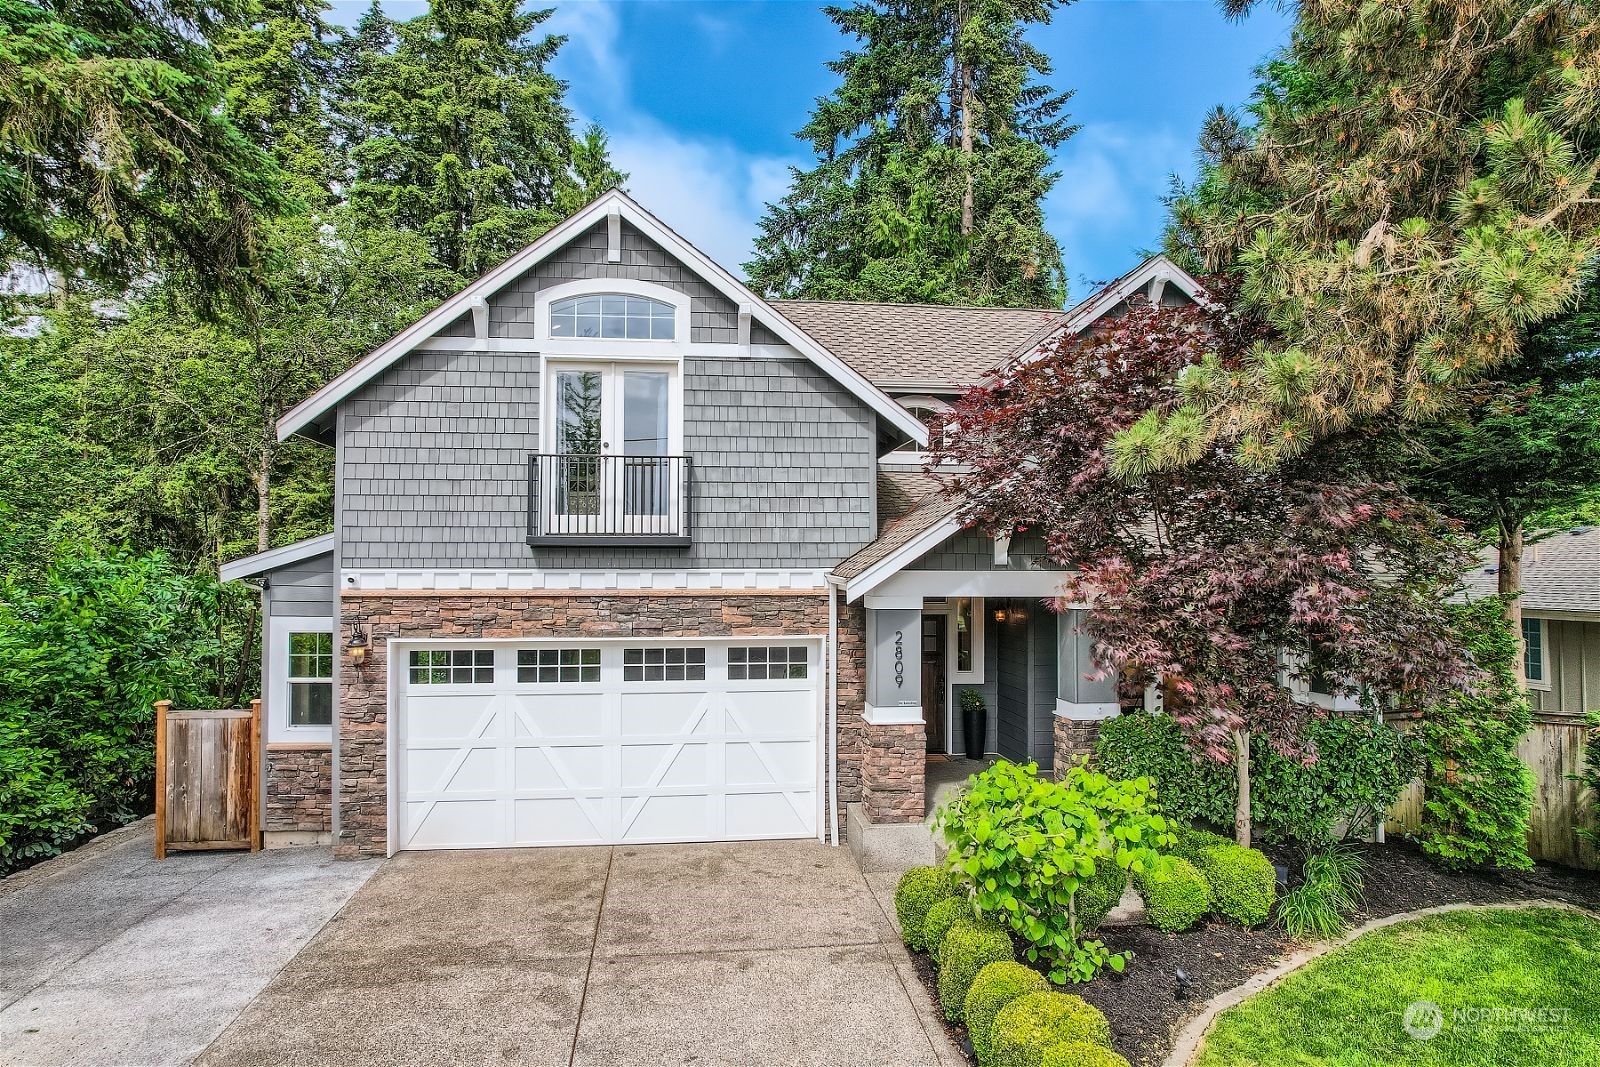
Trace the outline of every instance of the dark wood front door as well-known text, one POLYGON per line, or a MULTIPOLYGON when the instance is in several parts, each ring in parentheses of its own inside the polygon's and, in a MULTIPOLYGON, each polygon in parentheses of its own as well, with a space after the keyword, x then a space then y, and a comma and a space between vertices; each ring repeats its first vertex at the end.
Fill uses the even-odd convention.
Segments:
POLYGON ((926 725, 926 751, 930 753, 943 753, 947 751, 946 734, 946 632, 947 616, 940 614, 930 614, 922 616, 921 656, 922 667, 921 686, 921 697, 926 725))

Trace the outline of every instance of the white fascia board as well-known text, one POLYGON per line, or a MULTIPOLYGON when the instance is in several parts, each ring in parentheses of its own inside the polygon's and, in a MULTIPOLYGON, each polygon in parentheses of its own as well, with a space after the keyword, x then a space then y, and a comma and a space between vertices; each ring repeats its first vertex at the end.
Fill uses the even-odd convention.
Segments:
POLYGON ((224 564, 219 568, 219 579, 225 582, 262 574, 334 551, 336 537, 331 533, 247 556, 224 564))
POLYGON ((283 416, 276 426, 280 441, 306 429, 330 409, 472 307, 475 300, 486 299, 604 217, 619 215, 665 250, 691 266, 735 304, 751 306, 754 316, 786 343, 805 355, 882 417, 922 445, 928 442, 926 427, 889 396, 793 324, 724 269, 616 189, 606 193, 388 341, 283 416))
POLYGON ((883 559, 872 565, 860 575, 846 581, 844 586, 847 602, 853 602, 962 529, 963 525, 953 514, 924 531, 883 559))
MULTIPOLYGON (((1011 598, 1055 599, 1063 596, 1065 583, 1072 572, 1052 570, 918 570, 904 570, 881 582, 874 590, 878 596, 1011 598)), ((1089 607, 1088 603, 1078 601, 1066 606, 1074 608, 1089 607)))
POLYGON ((999 365, 1002 369, 1016 360, 1029 360, 1064 335, 1075 335, 1085 330, 1121 301, 1146 288, 1158 277, 1162 277, 1196 301, 1203 299, 1204 291, 1195 278, 1162 253, 1150 258, 1091 298, 1070 311, 1061 323, 1025 350, 1018 350, 999 365))

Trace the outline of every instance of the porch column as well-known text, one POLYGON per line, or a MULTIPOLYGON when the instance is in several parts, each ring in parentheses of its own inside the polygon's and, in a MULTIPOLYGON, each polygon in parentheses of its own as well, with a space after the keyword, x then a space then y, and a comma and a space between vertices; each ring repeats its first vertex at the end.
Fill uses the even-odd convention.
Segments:
POLYGON ((1091 640, 1083 624, 1087 613, 1084 609, 1071 609, 1057 615, 1057 696, 1054 719, 1054 751, 1056 772, 1058 776, 1079 756, 1091 751, 1097 736, 1100 722, 1119 713, 1117 680, 1114 674, 1096 682, 1085 677, 1095 671, 1090 649, 1091 640))
POLYGON ((872 822, 913 822, 923 818, 925 799, 926 732, 921 701, 921 597, 866 597, 866 702, 864 710, 866 741, 862 771, 862 790, 865 813, 872 822))

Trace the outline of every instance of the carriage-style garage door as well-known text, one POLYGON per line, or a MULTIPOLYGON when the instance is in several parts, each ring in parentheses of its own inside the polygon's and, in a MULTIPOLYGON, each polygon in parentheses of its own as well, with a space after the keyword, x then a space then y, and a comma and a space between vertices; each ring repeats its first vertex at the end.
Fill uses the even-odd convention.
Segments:
POLYGON ((811 640, 769 638, 732 642, 446 643, 395 647, 394 677, 399 781, 397 848, 410 849, 681 841, 815 836, 817 826, 819 643, 811 640))

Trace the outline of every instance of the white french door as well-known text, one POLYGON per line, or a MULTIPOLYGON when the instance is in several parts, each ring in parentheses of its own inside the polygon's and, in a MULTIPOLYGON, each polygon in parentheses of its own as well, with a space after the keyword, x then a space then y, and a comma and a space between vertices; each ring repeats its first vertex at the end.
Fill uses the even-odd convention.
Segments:
POLYGON ((679 486, 673 475, 673 450, 680 433, 676 420, 677 367, 673 364, 563 361, 551 361, 546 381, 549 398, 546 412, 547 440, 555 465, 543 489, 551 533, 658 533, 669 528, 677 515, 679 486))

